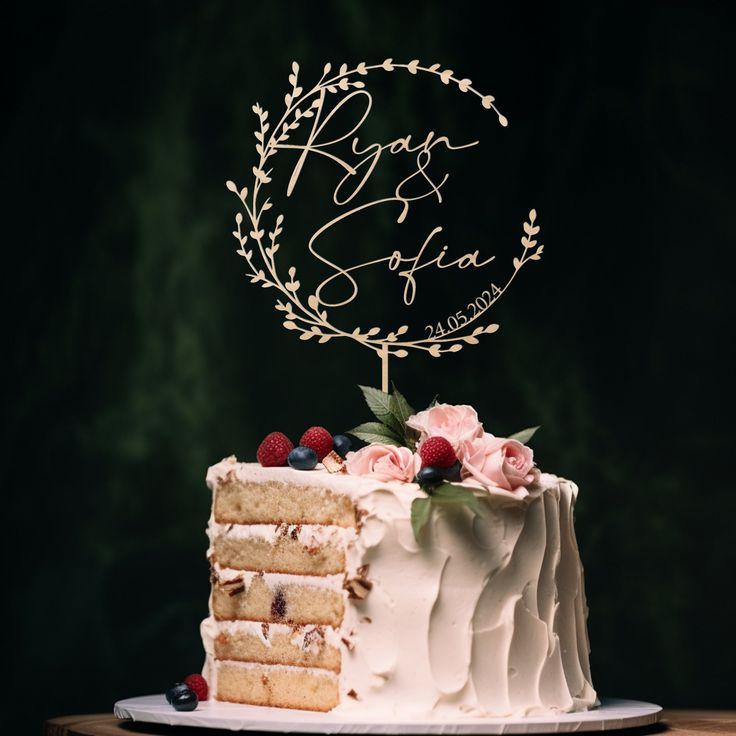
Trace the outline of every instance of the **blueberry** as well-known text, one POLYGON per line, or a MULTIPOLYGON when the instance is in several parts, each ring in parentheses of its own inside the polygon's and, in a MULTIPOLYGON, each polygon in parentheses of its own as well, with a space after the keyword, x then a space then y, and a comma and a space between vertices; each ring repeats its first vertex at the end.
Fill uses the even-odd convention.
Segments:
POLYGON ((167 689, 165 694, 167 702, 171 704, 175 696, 179 693, 183 691, 187 691, 190 689, 185 683, 178 682, 171 687, 167 689))
POLYGON ((460 481, 461 477, 461 463, 457 460, 451 467, 442 470, 442 477, 446 480, 451 482, 460 481))
POLYGON ((299 470, 313 470, 317 463, 317 456, 314 450, 308 447, 298 446, 291 450, 288 456, 288 464, 293 468, 299 470))
POLYGON ((176 692, 172 696, 171 703, 175 710, 180 711, 192 711, 196 709, 198 704, 198 699, 196 694, 188 686, 183 686, 182 688, 176 689, 176 692))
POLYGON ((346 435, 338 434, 333 437, 333 449, 343 458, 345 458, 347 454, 352 448, 352 441, 346 435))
POLYGON ((423 487, 436 485, 440 483, 444 480, 443 472, 439 469, 430 466, 426 466, 419 471, 416 476, 416 482, 420 484, 423 487))

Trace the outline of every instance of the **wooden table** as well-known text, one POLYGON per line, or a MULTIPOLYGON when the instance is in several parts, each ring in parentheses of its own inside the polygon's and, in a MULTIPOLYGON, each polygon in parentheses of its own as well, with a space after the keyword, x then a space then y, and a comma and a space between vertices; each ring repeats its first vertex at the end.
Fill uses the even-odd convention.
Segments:
MULTIPOLYGON (((130 721, 120 721, 110 714, 96 714, 60 717, 46 722, 44 729, 44 736, 147 736, 232 736, 233 732, 227 731, 137 723, 130 721)), ((646 734, 659 734, 670 733, 679 736, 709 736, 736 735, 736 711, 674 710, 664 710, 660 723, 650 726, 613 732, 617 736, 642 736, 646 734)))

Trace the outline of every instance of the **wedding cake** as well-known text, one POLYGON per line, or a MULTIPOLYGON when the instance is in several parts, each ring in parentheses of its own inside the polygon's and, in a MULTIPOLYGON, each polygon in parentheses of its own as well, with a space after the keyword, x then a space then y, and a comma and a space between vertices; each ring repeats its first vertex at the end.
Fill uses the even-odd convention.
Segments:
POLYGON ((346 452, 346 441, 317 428, 308 431, 296 449, 280 432, 269 436, 258 451, 259 462, 242 463, 230 456, 208 469, 207 482, 214 496, 208 530, 212 584, 208 615, 201 628, 206 657, 204 672, 213 698, 221 701, 321 711, 332 710, 434 718, 469 715, 518 716, 586 710, 597 703, 590 673, 583 570, 574 533, 573 513, 578 491, 576 484, 536 469, 526 432, 517 439, 496 437, 485 430, 472 407, 440 404, 387 424, 386 442, 373 442, 356 452, 346 452))

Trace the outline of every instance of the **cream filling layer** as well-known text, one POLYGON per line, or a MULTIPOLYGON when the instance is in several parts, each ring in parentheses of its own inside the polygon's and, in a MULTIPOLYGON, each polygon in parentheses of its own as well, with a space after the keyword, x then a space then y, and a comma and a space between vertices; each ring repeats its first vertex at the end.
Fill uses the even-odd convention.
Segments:
MULTIPOLYGON (((291 626, 286 624, 272 623, 266 623, 268 635, 264 632, 264 623, 246 620, 220 621, 208 617, 202 624, 201 633, 214 643, 218 635, 224 633, 231 636, 248 635, 257 637, 262 644, 270 648, 272 646, 271 637, 279 634, 289 636, 291 644, 301 649, 305 648, 305 641, 309 641, 312 637, 313 632, 318 631, 328 645, 337 648, 341 646, 341 638, 339 634, 333 627, 324 625, 311 625, 291 626)), ((214 644, 210 648, 214 654, 214 644)))
POLYGON ((293 672, 332 680, 336 680, 338 676, 334 672, 318 668, 304 667, 300 667, 291 665, 275 664, 267 664, 235 661, 231 660, 217 661, 215 667, 220 668, 226 666, 246 670, 268 670, 293 672))
POLYGON ((207 531, 211 546, 218 537, 226 537, 234 539, 262 539, 270 543, 275 543, 282 539, 288 539, 295 540, 308 547, 329 545, 338 547, 342 547, 357 539, 357 533, 355 529, 329 525, 309 525, 237 524, 220 524, 211 519, 207 531))
POLYGON ((221 583, 230 583, 241 579, 247 589, 256 577, 262 578, 264 583, 271 588, 292 584, 332 590, 343 590, 344 574, 335 574, 320 576, 279 573, 267 573, 247 571, 224 567, 216 562, 212 566, 215 575, 221 583))

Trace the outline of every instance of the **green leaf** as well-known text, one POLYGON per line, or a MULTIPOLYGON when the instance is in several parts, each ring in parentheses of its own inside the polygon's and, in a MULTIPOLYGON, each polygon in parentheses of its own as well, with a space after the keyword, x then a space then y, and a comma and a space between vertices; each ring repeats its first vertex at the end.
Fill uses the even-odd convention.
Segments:
POLYGON ((406 426, 406 422, 410 417, 416 413, 413 408, 392 382, 393 391, 390 398, 390 407, 393 415, 401 426, 403 437, 406 445, 413 450, 416 442, 413 436, 413 430, 406 426))
POLYGON ((420 534, 430 517, 431 511, 431 498, 418 498, 413 500, 411 507, 411 523, 415 538, 418 542, 420 534))
POLYGON ((413 407, 408 402, 404 396, 400 393, 396 386, 392 383, 393 392, 390 397, 390 408, 393 415, 400 421, 403 426, 408 418, 416 413, 413 407))
POLYGON ((536 427, 527 428, 509 436, 508 439, 513 439, 525 444, 529 442, 536 432, 541 426, 534 426, 536 427))
POLYGON ((429 410, 438 404, 438 395, 435 395, 428 407, 429 410))
POLYGON ((378 422, 368 422, 359 425, 348 432, 364 442, 371 443, 380 443, 401 446, 401 439, 385 425, 378 422))
POLYGON ((429 519, 433 506, 468 506, 475 514, 480 514, 480 504, 479 500, 470 489, 450 483, 445 483, 433 489, 429 497, 416 499, 412 502, 411 511, 411 523, 415 538, 418 542, 421 531, 429 519))
POLYGON ((463 486, 459 486, 453 483, 445 483, 436 487, 432 492, 432 499, 442 503, 462 503, 470 507, 475 511, 480 511, 480 506, 476 497, 472 490, 463 486))
POLYGON ((400 425, 391 410, 391 398, 389 394, 374 388, 365 386, 359 386, 365 398, 368 407, 378 420, 384 424, 398 436, 403 435, 404 430, 403 425, 400 425))
POLYGON ((448 483, 444 483, 433 490, 431 498, 432 502, 444 505, 466 505, 476 513, 480 513, 480 505, 478 499, 471 490, 460 486, 448 483))

